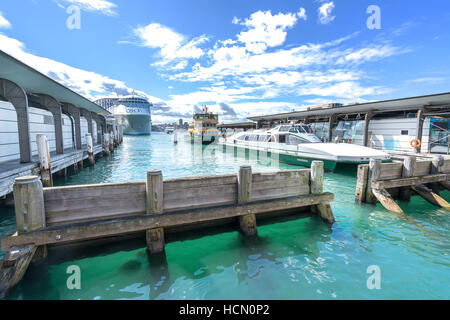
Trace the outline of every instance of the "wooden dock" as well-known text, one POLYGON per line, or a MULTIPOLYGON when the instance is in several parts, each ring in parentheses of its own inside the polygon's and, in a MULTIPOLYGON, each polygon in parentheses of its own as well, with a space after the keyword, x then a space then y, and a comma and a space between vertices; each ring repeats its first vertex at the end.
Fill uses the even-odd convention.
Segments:
POLYGON ((257 233, 257 220, 307 210, 318 214, 330 226, 335 221, 330 205, 334 198, 332 193, 323 192, 323 162, 315 161, 310 169, 263 173, 253 173, 250 166, 242 166, 237 174, 214 176, 171 179, 163 180, 161 170, 148 171, 146 181, 43 188, 42 183, 36 176, 17 178, 14 185, 14 191, 17 232, 0 240, 3 250, 8 250, 0 270, 0 297, 5 297, 17 284, 23 276, 30 262, 34 263, 45 258, 47 254, 47 246, 72 243, 81 243, 82 241, 134 234, 146 236, 147 249, 150 254, 163 252, 165 246, 164 234, 221 225, 235 221, 244 235, 254 237, 257 233))
POLYGON ((412 195, 419 195, 432 204, 446 210, 450 211, 450 204, 438 194, 444 189, 450 190, 450 156, 435 156, 432 158, 407 154, 405 155, 398 155, 397 160, 390 163, 384 163, 372 159, 369 165, 359 165, 358 170, 356 192, 355 197, 357 203, 370 203, 375 204, 379 201, 387 210, 400 215, 404 215, 403 211, 395 200, 409 201, 412 195))

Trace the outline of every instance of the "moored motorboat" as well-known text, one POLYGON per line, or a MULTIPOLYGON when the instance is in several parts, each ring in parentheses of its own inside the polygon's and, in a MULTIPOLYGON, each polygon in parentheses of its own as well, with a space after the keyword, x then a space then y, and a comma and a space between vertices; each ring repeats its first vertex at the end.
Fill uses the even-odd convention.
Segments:
POLYGON ((225 147, 241 148, 249 150, 255 150, 260 154, 265 153, 268 157, 277 159, 282 162, 309 167, 314 160, 323 160, 325 169, 334 170, 339 163, 352 164, 358 164, 367 163, 372 159, 379 159, 383 161, 390 161, 390 155, 382 151, 353 144, 339 143, 323 143, 313 132, 310 126, 303 124, 296 124, 294 125, 281 125, 271 129, 265 130, 256 130, 237 133, 231 136, 219 139, 219 143, 225 147))

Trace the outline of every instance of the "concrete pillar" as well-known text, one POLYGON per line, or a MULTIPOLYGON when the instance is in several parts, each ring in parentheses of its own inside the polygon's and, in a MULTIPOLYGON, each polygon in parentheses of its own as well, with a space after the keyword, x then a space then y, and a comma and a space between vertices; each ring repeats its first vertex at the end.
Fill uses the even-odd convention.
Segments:
POLYGON ((80 109, 80 115, 84 117, 87 121, 88 125, 88 133, 93 134, 92 117, 92 116, 91 112, 85 109, 81 108, 80 109))
POLYGON ((62 110, 65 114, 69 114, 74 120, 75 130, 75 141, 76 149, 80 150, 82 149, 81 142, 81 135, 80 114, 80 110, 76 107, 73 105, 69 103, 62 103, 62 110))
POLYGON ((32 158, 31 149, 30 137, 29 120, 28 110, 29 110, 28 102, 28 98, 25 92, 21 87, 14 83, 8 80, 0 78, 0 95, 10 102, 14 107, 16 111, 18 128, 19 142, 20 158, 20 162, 23 163, 31 162, 32 158))
POLYGON ((34 107, 40 108, 48 111, 52 113, 54 121, 55 132, 56 154, 64 154, 62 123, 62 114, 61 105, 52 97, 48 95, 37 93, 33 93, 28 95, 30 101, 34 107))

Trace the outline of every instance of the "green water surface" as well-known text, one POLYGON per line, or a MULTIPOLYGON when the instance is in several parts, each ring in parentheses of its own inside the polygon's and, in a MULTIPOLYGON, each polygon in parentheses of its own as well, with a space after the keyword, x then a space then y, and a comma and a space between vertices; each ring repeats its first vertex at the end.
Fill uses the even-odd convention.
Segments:
MULTIPOLYGON (((450 268, 449 213, 433 206, 418 197, 413 197, 411 202, 399 204, 416 223, 412 224, 388 212, 379 205, 356 205, 354 201, 356 169, 342 168, 333 173, 326 173, 324 189, 335 194, 332 208, 337 221, 331 228, 311 214, 299 214, 296 219, 285 218, 258 225, 258 237, 250 240, 242 237, 235 226, 168 236, 165 256, 147 257, 144 239, 132 239, 115 243, 97 244, 90 248, 66 247, 50 250, 48 262, 40 266, 30 268, 23 280, 12 294, 9 299, 450 299, 450 268), (70 265, 78 265, 81 271, 81 289, 69 290, 66 283, 69 276, 66 272, 70 265), (370 290, 366 283, 369 276, 367 267, 377 265, 381 273, 381 288, 370 290)), ((251 164, 254 172, 295 169, 299 167, 267 161, 245 153, 223 152, 221 148, 209 147, 197 147, 181 141, 175 146, 172 142, 172 136, 155 132, 151 137, 137 137, 125 136, 123 143, 112 156, 98 160, 94 170, 85 167, 81 172, 54 181, 58 185, 65 185, 144 180, 148 169, 161 169, 165 178, 235 173, 241 164, 251 164)), ((0 235, 15 230, 15 221, 13 209, 0 208, 0 235)), ((450 192, 442 192, 442 196, 450 201, 450 192)))

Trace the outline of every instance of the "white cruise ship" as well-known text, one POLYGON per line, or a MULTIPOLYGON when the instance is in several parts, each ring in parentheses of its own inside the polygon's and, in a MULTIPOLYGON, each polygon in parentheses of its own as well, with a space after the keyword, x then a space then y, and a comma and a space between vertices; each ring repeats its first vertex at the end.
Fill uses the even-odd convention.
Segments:
POLYGON ((151 105, 145 98, 135 95, 126 96, 117 98, 105 98, 96 100, 95 102, 112 113, 118 124, 122 125, 124 134, 129 135, 151 135, 151 105))

